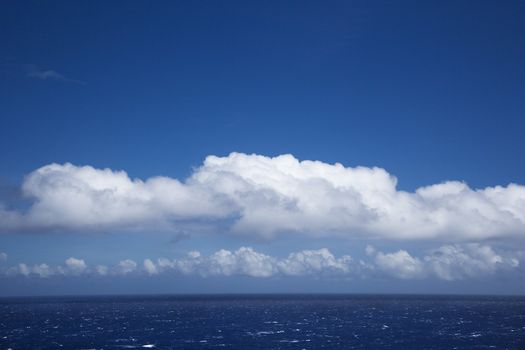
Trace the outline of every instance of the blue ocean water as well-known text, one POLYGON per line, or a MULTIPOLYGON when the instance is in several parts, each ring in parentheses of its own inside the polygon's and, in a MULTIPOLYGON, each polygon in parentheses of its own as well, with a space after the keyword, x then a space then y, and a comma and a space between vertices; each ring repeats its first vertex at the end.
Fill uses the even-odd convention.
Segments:
POLYGON ((0 299, 0 349, 119 349, 146 348, 169 349, 206 349, 210 348, 249 349, 525 349, 525 297, 437 296, 304 295, 209 295, 205 296, 134 296, 86 297, 6 298, 0 299))

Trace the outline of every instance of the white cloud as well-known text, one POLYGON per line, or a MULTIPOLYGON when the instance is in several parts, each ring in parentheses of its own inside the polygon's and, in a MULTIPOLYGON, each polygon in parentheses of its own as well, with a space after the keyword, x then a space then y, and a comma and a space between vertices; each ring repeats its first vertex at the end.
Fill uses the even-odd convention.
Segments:
POLYGON ((136 274, 154 275, 171 272, 175 274, 224 277, 235 276, 248 276, 258 278, 297 276, 328 276, 352 279, 382 277, 402 279, 412 279, 435 278, 448 281, 481 277, 514 270, 519 267, 519 259, 523 254, 519 252, 496 252, 491 246, 478 244, 444 245, 419 258, 411 255, 405 250, 388 253, 382 252, 369 245, 366 250, 371 260, 369 262, 353 259, 350 255, 335 256, 326 248, 315 250, 305 250, 291 253, 285 259, 261 253, 250 247, 242 247, 234 251, 222 249, 207 256, 195 251, 190 252, 184 257, 176 259, 159 258, 156 262, 146 258, 141 266, 131 259, 122 260, 114 266, 97 265, 91 268, 81 259, 71 258, 67 259, 65 268, 61 266, 51 267, 45 263, 32 266, 23 263, 11 268, 0 270, 0 275, 10 276, 15 275, 46 277, 57 275, 72 276, 86 275, 113 276, 136 274))
POLYGON ((365 249, 366 254, 367 256, 371 256, 375 254, 376 250, 372 245, 367 245, 365 249))
POLYGON ((431 272, 441 279, 448 280, 453 280, 462 279, 484 275, 493 274, 499 270, 515 268, 519 266, 519 262, 517 258, 510 255, 497 254, 490 246, 475 244, 469 244, 465 245, 446 245, 435 250, 429 255, 425 257, 425 262, 431 272))
POLYGON ((506 252, 496 253, 492 247, 485 245, 475 243, 467 244, 444 245, 437 249, 431 250, 429 254, 421 258, 413 257, 407 251, 402 250, 392 253, 383 253, 370 246, 367 249, 374 258, 374 262, 377 269, 389 276, 403 279, 426 278, 436 277, 443 280, 459 280, 471 278, 481 277, 494 274, 501 271, 512 270, 519 266, 519 262, 518 257, 521 253, 510 253, 506 252))
POLYGON ((137 267, 137 263, 131 259, 127 259, 125 260, 120 261, 116 268, 117 273, 125 275, 126 274, 131 273, 135 271, 137 267))
POLYGON ((43 278, 46 278, 51 276, 54 275, 54 272, 49 265, 48 265, 44 263, 42 264, 36 265, 32 268, 32 272, 38 275, 43 278))
POLYGON ((424 267, 422 262, 417 258, 412 257, 407 251, 403 250, 396 251, 398 252, 385 254, 379 251, 375 257, 375 262, 378 268, 382 270, 391 276, 403 279, 407 279, 420 278, 424 276, 424 267))
POLYGON ((20 263, 18 266, 7 270, 6 273, 8 275, 15 275, 20 274, 26 276, 35 275, 42 278, 46 278, 55 275, 55 271, 48 265, 44 263, 35 265, 31 267, 24 263, 20 263))
POLYGON ((18 266, 19 271, 21 275, 27 276, 31 273, 31 269, 24 263, 20 263, 18 266))
POLYGON ((36 264, 32 266, 30 266, 24 263, 20 263, 17 267, 13 267, 6 270, 6 274, 11 275, 21 274, 25 276, 34 275, 45 278, 57 275, 78 276, 89 272, 87 265, 84 260, 71 257, 65 260, 65 266, 60 266, 52 267, 45 263, 36 264))
POLYGON ((10 211, 0 205, 0 231, 35 230, 76 230, 134 229, 179 230, 185 225, 198 223, 213 229, 219 221, 233 232, 270 238, 285 232, 292 232, 316 236, 361 237, 379 237, 391 239, 445 239, 455 241, 476 241, 490 238, 523 236, 525 229, 525 186, 515 184, 473 190, 464 183, 452 181, 419 188, 414 193, 396 190, 397 179, 382 168, 346 167, 340 164, 328 164, 317 161, 299 161, 290 155, 271 157, 233 153, 226 157, 209 156, 201 166, 185 181, 164 177, 154 177, 146 180, 132 179, 124 172, 83 166, 51 164, 35 170, 25 178, 22 188, 25 197, 35 200, 27 212, 10 211))
POLYGON ((0 252, 0 263, 7 261, 8 255, 6 253, 2 252, 0 252))
POLYGON ((222 249, 214 253, 207 257, 202 256, 198 251, 190 251, 185 258, 181 259, 170 260, 165 258, 158 259, 158 267, 163 270, 174 270, 184 274, 198 274, 202 276, 221 276, 244 275, 255 277, 268 277, 274 275, 276 271, 276 259, 270 256, 257 252, 253 248, 247 247, 243 247, 233 252, 228 250, 222 249))
POLYGON ((208 270, 215 275, 226 275, 226 276, 235 274, 246 275, 254 277, 267 277, 272 276, 275 272, 275 259, 269 256, 255 251, 252 248, 242 247, 233 253, 227 250, 221 250, 213 254, 208 261, 208 270))
POLYGON ((71 257, 65 260, 65 264, 69 271, 73 274, 80 274, 86 270, 87 266, 84 260, 80 259, 77 259, 73 257, 71 257))
POLYGON ((345 255, 340 258, 336 258, 327 248, 316 250, 306 250, 299 252, 290 254, 287 259, 282 260, 278 264, 279 270, 286 275, 307 275, 323 273, 337 273, 344 274, 350 272, 352 269, 353 260, 349 255, 345 255))
POLYGON ((156 274, 158 274, 158 270, 156 266, 153 262, 153 261, 149 259, 145 259, 143 263, 143 266, 146 272, 151 275, 156 274))
POLYGON ((315 250, 307 250, 291 253, 287 258, 281 259, 258 252, 250 247, 242 247, 235 251, 222 249, 206 257, 197 252, 190 252, 185 258, 172 260, 162 258, 158 259, 158 267, 163 270, 173 270, 185 274, 198 274, 202 276, 224 276, 241 275, 255 277, 268 277, 280 275, 285 276, 323 275, 336 274, 340 275, 349 274, 355 274, 363 268, 362 262, 353 261, 351 257, 347 255, 337 258, 326 248, 315 250))

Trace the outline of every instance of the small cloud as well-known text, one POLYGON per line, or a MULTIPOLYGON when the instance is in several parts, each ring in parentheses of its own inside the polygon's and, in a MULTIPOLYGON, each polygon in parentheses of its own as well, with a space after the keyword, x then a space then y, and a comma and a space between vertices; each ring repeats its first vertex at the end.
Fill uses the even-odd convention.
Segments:
POLYGON ((75 274, 79 274, 83 272, 87 267, 85 261, 81 259, 77 259, 73 257, 69 257, 65 262, 66 266, 71 272, 75 274))
POLYGON ((29 267, 24 263, 20 263, 18 266, 19 273, 25 276, 28 276, 31 272, 29 267))
POLYGON ((327 273, 344 274, 355 270, 352 265, 355 263, 349 255, 345 255, 340 258, 337 258, 326 248, 315 250, 305 250, 298 252, 291 253, 287 258, 277 263, 280 272, 286 275, 296 276, 301 275, 310 275, 327 273))
POLYGON ((106 276, 108 274, 109 270, 107 266, 103 265, 97 265, 95 269, 96 273, 102 276, 106 276))
POLYGON ((419 258, 413 257, 405 250, 400 250, 394 253, 386 253, 378 252, 375 258, 376 266, 385 272, 394 277, 402 279, 411 279, 424 277, 424 265, 419 258))
POLYGON ((32 271, 33 273, 38 275, 43 278, 46 278, 51 276, 54 275, 54 272, 50 266, 44 263, 43 264, 35 265, 32 269, 32 271))
POLYGON ((123 275, 133 272, 137 268, 137 264, 135 261, 128 259, 127 259, 119 262, 118 267, 118 272, 121 274, 125 274, 123 275))
POLYGON ((375 247, 374 247, 371 245, 367 245, 365 251, 367 255, 368 256, 372 256, 374 255, 376 251, 375 247))
POLYGON ((153 261, 149 259, 145 259, 143 263, 144 268, 148 274, 152 275, 154 274, 158 274, 158 270, 156 266, 153 262, 153 261))
POLYGON ((49 70, 41 69, 35 65, 28 65, 26 76, 30 78, 38 79, 43 80, 52 80, 78 84, 83 85, 87 84, 83 81, 78 80, 74 79, 71 79, 58 72, 53 70, 49 70))
POLYGON ((6 253, 2 252, 0 252, 0 262, 4 262, 7 261, 8 255, 6 253))

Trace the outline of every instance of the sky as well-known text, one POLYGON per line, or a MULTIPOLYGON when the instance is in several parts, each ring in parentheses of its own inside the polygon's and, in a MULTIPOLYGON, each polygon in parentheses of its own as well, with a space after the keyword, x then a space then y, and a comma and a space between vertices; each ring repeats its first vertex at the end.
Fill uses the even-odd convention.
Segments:
POLYGON ((219 293, 403 293, 525 294, 525 163, 521 154, 525 147, 525 4, 520 1, 249 1, 129 1, 123 2, 20 1, 0 3, 0 296, 78 294, 219 293))

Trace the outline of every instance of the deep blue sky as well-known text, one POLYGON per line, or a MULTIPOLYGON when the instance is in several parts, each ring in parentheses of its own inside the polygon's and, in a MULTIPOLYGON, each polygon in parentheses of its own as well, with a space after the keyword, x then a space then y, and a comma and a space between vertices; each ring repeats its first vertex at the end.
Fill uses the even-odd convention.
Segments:
MULTIPOLYGON (((312 159, 349 166, 381 166, 399 178, 399 188, 407 190, 447 180, 462 180, 476 188, 525 182, 525 163, 521 152, 525 149, 525 3, 521 1, 133 1, 119 2, 95 1, 3 1, 0 6, 0 196, 13 198, 24 175, 39 167, 53 162, 123 169, 132 177, 148 178, 159 174, 183 179, 210 154, 224 156, 233 151, 270 155, 291 153, 300 159, 312 159), (51 70, 63 78, 38 79, 29 75, 51 70)), ((94 243, 83 237, 11 234, 0 238, 0 251, 7 251, 13 262, 62 258, 82 254, 107 259, 98 247, 121 247, 122 238, 97 238, 94 243), (36 242, 46 248, 27 257, 22 253, 36 242)), ((129 247, 116 252, 124 258, 127 253, 138 258, 138 247, 148 249, 149 255, 165 253, 165 239, 148 242, 133 236, 129 247)), ((209 250, 234 244, 227 238, 213 239, 209 250)), ((274 251, 289 252, 288 246, 275 243, 274 251)), ((303 243, 301 247, 321 247, 315 242, 303 243)), ((190 249, 191 241, 185 240, 181 252, 190 249)), ((346 246, 365 247, 363 242, 346 246)))
POLYGON ((3 177, 15 179, 48 162, 71 162, 126 170, 133 176, 144 177, 161 174, 184 176, 208 154, 224 155, 232 151, 252 152, 269 155, 291 153, 302 159, 317 159, 349 165, 375 165, 384 167, 400 178, 401 186, 408 189, 448 179, 463 179, 475 187, 521 181, 525 175, 525 164, 519 159, 519 150, 525 149, 523 113, 525 106, 525 5, 520 1, 488 2, 434 1, 385 1, 270 1, 120 2, 92 1, 86 3, 22 1, 2 3, 0 14, 1 66, 0 143, 3 177), (23 65, 36 65, 42 70, 54 70, 68 78, 83 81, 85 85, 57 81, 28 79, 23 65))

